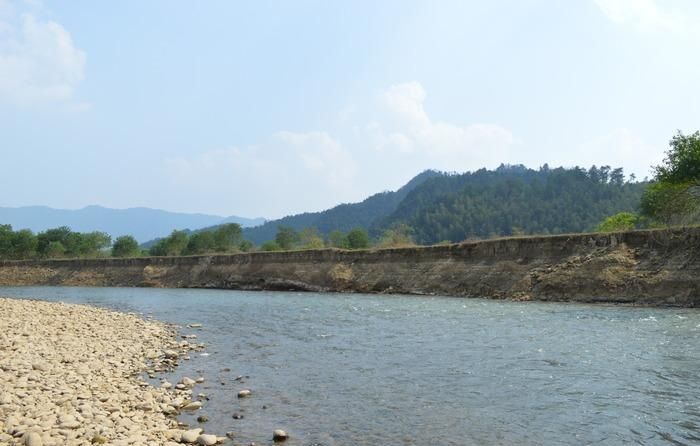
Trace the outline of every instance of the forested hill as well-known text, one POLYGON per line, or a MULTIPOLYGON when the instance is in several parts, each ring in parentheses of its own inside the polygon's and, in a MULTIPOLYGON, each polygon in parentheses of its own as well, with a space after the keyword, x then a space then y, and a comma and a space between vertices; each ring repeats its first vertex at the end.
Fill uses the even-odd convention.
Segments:
POLYGON ((405 224, 412 228, 415 241, 422 244, 431 244, 446 240, 457 242, 472 237, 506 236, 517 234, 551 234, 590 231, 605 217, 623 211, 636 211, 646 183, 626 182, 622 170, 608 167, 586 169, 578 168, 560 168, 550 169, 546 165, 538 170, 529 169, 521 165, 503 166, 491 171, 485 169, 463 174, 444 174, 430 178, 410 192, 390 215, 377 221, 371 228, 371 233, 376 234, 398 224, 405 224))
POLYGON ((390 215, 409 192, 430 178, 442 176, 439 172, 428 170, 418 175, 401 188, 394 192, 382 192, 371 196, 360 203, 342 204, 321 212, 306 213, 285 217, 281 219, 269 221, 260 226, 244 229, 244 238, 258 245, 274 239, 279 226, 291 227, 296 230, 312 227, 317 228, 324 236, 334 230, 347 231, 356 228, 369 228, 375 225, 378 220, 390 215))

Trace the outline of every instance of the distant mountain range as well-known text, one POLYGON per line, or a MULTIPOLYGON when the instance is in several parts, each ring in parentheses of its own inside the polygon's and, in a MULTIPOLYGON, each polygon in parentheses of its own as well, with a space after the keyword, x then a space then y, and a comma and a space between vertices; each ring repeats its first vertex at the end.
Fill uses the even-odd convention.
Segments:
POLYGON ((409 227, 416 242, 430 244, 445 241, 458 242, 464 239, 525 234, 553 234, 591 231, 604 218, 622 211, 636 211, 647 182, 626 182, 621 169, 601 168, 550 168, 546 166, 536 170, 520 165, 504 165, 494 170, 482 169, 461 174, 440 172, 429 170, 422 172, 398 190, 378 193, 358 203, 341 204, 325 211, 299 214, 269 221, 260 218, 224 217, 212 215, 176 213, 146 208, 116 209, 92 206, 77 210, 61 210, 44 207, 0 208, 0 224, 11 224, 14 229, 29 228, 36 232, 59 226, 68 226, 75 231, 86 232, 98 230, 117 236, 131 233, 145 248, 176 229, 197 232, 213 229, 222 224, 234 222, 244 227, 243 237, 257 245, 274 239, 280 225, 299 230, 314 227, 324 236, 335 230, 346 232, 356 228, 363 228, 375 239, 388 229, 396 226, 409 227))
POLYGON ((132 235, 141 242, 164 236, 176 229, 199 228, 227 223, 237 223, 244 227, 260 225, 266 222, 263 218, 226 217, 213 215, 180 213, 141 207, 125 209, 113 209, 100 206, 89 206, 76 210, 55 209, 44 206, 15 207, 0 207, 0 224, 11 224, 15 230, 27 228, 37 232, 60 226, 67 226, 75 231, 82 232, 101 231, 110 234, 113 238, 127 234, 132 235))

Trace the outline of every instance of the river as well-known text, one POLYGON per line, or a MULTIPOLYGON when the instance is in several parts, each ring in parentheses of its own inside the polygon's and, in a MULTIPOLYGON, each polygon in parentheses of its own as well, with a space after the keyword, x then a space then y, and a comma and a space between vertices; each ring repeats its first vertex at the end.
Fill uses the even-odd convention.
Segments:
POLYGON ((459 298, 207 290, 114 288, 26 287, 0 289, 0 295, 89 304, 151 316, 162 321, 182 325, 202 323, 202 329, 181 329, 181 334, 196 334, 207 347, 204 356, 194 352, 191 361, 183 361, 175 374, 166 376, 172 382, 183 376, 204 376, 207 381, 194 390, 211 396, 199 414, 182 418, 196 426, 195 416, 206 414, 210 420, 202 426, 212 433, 236 432, 235 443, 269 444, 272 430, 281 427, 290 433, 289 445, 623 445, 688 445, 700 443, 700 311, 693 309, 669 309, 500 301, 459 298), (252 398, 237 399, 237 391, 246 387, 254 392, 252 398), (234 413, 243 414, 243 419, 232 419, 234 413))

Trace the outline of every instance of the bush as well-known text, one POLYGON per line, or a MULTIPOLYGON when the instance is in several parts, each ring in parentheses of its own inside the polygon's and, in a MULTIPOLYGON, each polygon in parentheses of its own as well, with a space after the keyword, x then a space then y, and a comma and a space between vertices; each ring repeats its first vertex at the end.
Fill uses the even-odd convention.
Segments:
POLYGON ((627 212, 622 212, 607 218, 596 227, 596 232, 609 232, 626 231, 634 229, 639 224, 639 217, 635 214, 627 212))
POLYGON ((124 235, 117 238, 114 243, 112 247, 111 253, 113 257, 134 257, 139 256, 141 252, 137 240, 132 236, 128 235, 124 235))

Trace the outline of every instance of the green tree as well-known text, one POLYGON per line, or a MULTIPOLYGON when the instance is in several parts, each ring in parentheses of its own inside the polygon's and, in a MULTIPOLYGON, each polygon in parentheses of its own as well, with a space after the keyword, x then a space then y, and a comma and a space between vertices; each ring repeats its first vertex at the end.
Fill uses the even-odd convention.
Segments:
POLYGON ((299 234, 299 243, 302 249, 320 249, 324 248, 324 242, 322 237, 320 233, 317 228, 313 227, 309 227, 303 229, 299 234))
POLYGON ((13 257, 19 259, 35 257, 36 253, 36 249, 38 242, 37 238, 30 229, 23 229, 14 233, 12 243, 13 247, 12 248, 13 257))
POLYGON ((300 237, 297 231, 290 227, 286 226, 279 226, 277 232, 275 239, 276 244, 283 250, 290 250, 295 248, 300 241, 300 237))
POLYGON ((365 249, 370 246, 370 242, 368 232, 360 228, 356 228, 347 233, 347 242, 346 244, 349 249, 365 249))
POLYGON ((328 246, 336 248, 340 248, 344 249, 348 248, 347 243, 348 242, 346 234, 338 230, 333 230, 328 235, 328 246))
POLYGON ((139 245, 137 241, 133 236, 129 235, 124 235, 116 238, 112 247, 111 253, 113 257, 135 257, 140 255, 140 250, 139 245))
POLYGON ((226 252, 239 249, 241 243, 243 239, 242 236, 242 229, 240 225, 235 223, 230 223, 219 226, 216 230, 213 231, 213 239, 216 251, 221 252, 226 252))
POLYGON ((415 244, 413 237, 413 229, 409 226, 402 223, 397 223, 389 229, 385 230, 379 241, 379 246, 384 248, 393 247, 401 247, 414 246, 415 244))
POLYGON ((261 246, 261 250, 264 251, 281 251, 282 249, 276 241, 270 240, 271 241, 264 242, 261 246))
POLYGON ((674 184, 691 183, 698 185, 700 181, 700 130, 690 135, 685 135, 679 131, 674 135, 669 143, 670 147, 666 153, 666 157, 661 164, 654 168, 655 180, 661 182, 666 182, 674 184))
POLYGON ((173 256, 182 255, 188 245, 189 237, 186 231, 174 230, 169 236, 160 240, 154 245, 153 245, 149 251, 150 255, 157 256, 173 256))
POLYGON ((83 234, 77 233, 81 236, 77 254, 83 257, 94 257, 106 254, 108 249, 112 243, 111 236, 105 232, 95 231, 94 232, 84 233, 83 234))
POLYGON ((596 228, 596 232, 609 232, 626 231, 634 229, 639 224, 639 217, 635 214, 628 212, 622 212, 604 219, 596 228))
POLYGON ((665 224, 684 224, 697 222, 700 218, 700 131, 686 136, 680 130, 671 140, 669 144, 670 147, 663 162, 654 168, 654 182, 647 187, 641 199, 641 208, 643 215, 665 224))
POLYGON ((247 240, 242 240, 239 245, 239 250, 243 252, 248 252, 254 249, 254 247, 253 243, 247 240))
POLYGON ((50 241, 45 249, 45 253, 46 257, 51 258, 58 258, 63 257, 66 251, 65 247, 63 245, 60 241, 50 241))
POLYGON ((189 238, 187 245, 184 251, 184 255, 192 255, 209 253, 215 251, 217 247, 215 237, 212 231, 193 233, 189 238))
POLYGON ((48 247, 51 242, 60 242, 65 252, 65 247, 64 243, 71 232, 70 228, 66 226, 62 226, 60 227, 46 230, 37 234, 37 251, 40 256, 48 256, 48 247))
POLYGON ((0 226, 0 258, 11 258, 13 255, 13 241, 14 233, 10 224, 4 224, 0 226))

